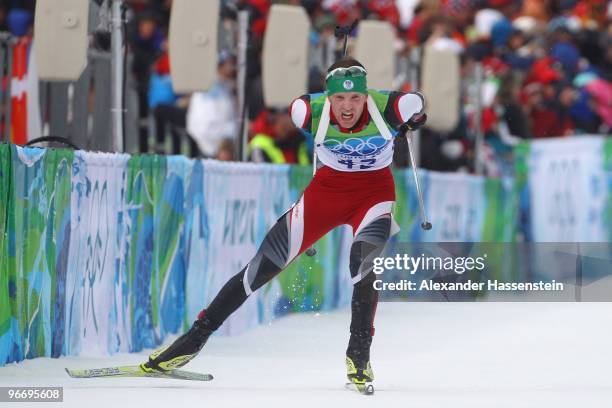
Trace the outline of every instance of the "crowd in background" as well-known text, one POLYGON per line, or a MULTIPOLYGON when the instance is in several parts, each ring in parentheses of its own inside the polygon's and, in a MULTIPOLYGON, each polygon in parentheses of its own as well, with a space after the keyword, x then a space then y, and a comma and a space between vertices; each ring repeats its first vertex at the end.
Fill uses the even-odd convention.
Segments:
MULTIPOLYGON (((446 134, 425 129, 421 133, 421 163, 424 168, 447 171, 463 170, 472 171, 474 159, 475 99, 470 87, 473 83, 474 63, 481 63, 484 69, 481 127, 487 142, 488 174, 500 174, 499 161, 508 155, 515 140, 597 133, 609 134, 612 122, 612 6, 605 0, 522 0, 296 0, 282 2, 304 7, 312 21, 309 92, 322 91, 324 66, 316 51, 325 47, 337 24, 349 24, 356 19, 376 19, 388 21, 395 28, 397 39, 395 46, 399 58, 406 58, 411 49, 434 42, 456 50, 461 59, 463 85, 460 120, 456 129, 446 134)), ((221 18, 228 39, 226 43, 231 54, 235 35, 237 10, 248 10, 251 19, 246 91, 252 143, 248 152, 253 160, 299 162, 303 136, 291 126, 286 112, 267 109, 263 104, 260 57, 267 15, 273 2, 266 0, 227 0, 222 2, 221 18), (267 148, 261 148, 262 135, 267 136, 267 148), (281 156, 275 154, 270 145, 283 152, 281 156)), ((230 76, 221 74, 219 84, 207 94, 193 96, 191 105, 175 95, 176 103, 188 119, 192 116, 200 118, 187 123, 187 133, 193 133, 202 154, 212 158, 223 145, 223 157, 232 157, 231 143, 239 129, 238 117, 220 113, 233 111, 228 107, 235 103, 235 68, 230 76)), ((135 57, 134 72, 141 80, 142 90, 155 88, 156 76, 162 72, 158 58, 164 53, 171 0, 131 0, 137 27, 131 40, 135 57)), ((410 90, 407 81, 399 84, 399 90, 410 90)), ((400 156, 397 164, 406 164, 400 156)))
MULTIPOLYGON (((246 78, 247 129, 250 141, 247 153, 251 160, 281 163, 304 163, 308 161, 310 146, 299 131, 294 128, 287 112, 267 108, 263 101, 261 74, 261 56, 267 16, 273 3, 285 3, 304 7, 312 23, 308 92, 323 91, 328 41, 337 24, 346 25, 357 19, 375 19, 388 21, 396 31, 395 47, 398 59, 406 59, 414 48, 421 50, 430 44, 455 50, 461 61, 462 86, 459 123, 453 131, 442 133, 425 128, 421 131, 420 148, 421 167, 442 171, 474 171, 476 99, 482 103, 480 128, 486 140, 485 158, 487 175, 500 175, 518 140, 586 134, 609 134, 612 127, 612 2, 604 0, 369 0, 221 0, 220 54, 217 63, 218 80, 209 91, 190 95, 178 95, 173 91, 169 73, 167 36, 172 0, 127 0, 129 22, 127 32, 131 70, 139 100, 140 150, 144 152, 178 153, 188 143, 191 156, 238 160, 236 141, 242 130, 236 96, 236 70, 237 14, 241 9, 249 11, 249 38, 246 78), (484 75, 482 98, 475 98, 475 64, 482 64, 484 75)), ((0 31, 10 31, 23 26, 31 28, 35 1, 6 1, 0 1, 0 31)), ((398 75, 397 90, 411 90, 406 76, 398 75)), ((397 154, 396 165, 407 165, 406 154, 397 154)))

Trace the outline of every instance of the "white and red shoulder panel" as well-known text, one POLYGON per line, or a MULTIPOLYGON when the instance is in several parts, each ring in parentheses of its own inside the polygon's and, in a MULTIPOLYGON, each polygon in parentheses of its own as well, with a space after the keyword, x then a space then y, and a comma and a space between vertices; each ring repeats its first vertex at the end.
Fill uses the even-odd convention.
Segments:
POLYGON ((395 100, 395 104, 394 108, 396 113, 402 124, 406 122, 415 114, 419 113, 423 111, 425 107, 424 98, 420 93, 416 92, 412 93, 412 92, 403 95, 395 100))
POLYGON ((297 128, 302 129, 306 128, 311 116, 311 112, 310 103, 302 97, 301 97, 294 100, 289 107, 289 111, 293 122, 297 128))

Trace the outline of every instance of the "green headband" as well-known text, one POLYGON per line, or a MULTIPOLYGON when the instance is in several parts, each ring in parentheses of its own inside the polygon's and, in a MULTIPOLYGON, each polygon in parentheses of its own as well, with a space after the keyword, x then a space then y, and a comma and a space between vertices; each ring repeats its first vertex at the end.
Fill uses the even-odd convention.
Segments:
POLYGON ((326 80, 327 95, 330 96, 337 93, 350 92, 362 93, 367 95, 367 81, 365 75, 357 75, 359 76, 331 77, 326 80))

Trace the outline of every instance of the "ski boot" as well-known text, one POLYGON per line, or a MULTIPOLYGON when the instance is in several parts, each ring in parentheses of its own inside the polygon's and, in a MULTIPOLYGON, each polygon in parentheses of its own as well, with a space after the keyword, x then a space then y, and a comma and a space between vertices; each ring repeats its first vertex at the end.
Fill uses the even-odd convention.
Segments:
POLYGON ((347 377, 352 385, 362 394, 370 395, 374 393, 374 388, 372 383, 374 379, 374 375, 369 361, 358 364, 351 357, 347 356, 346 359, 347 373, 347 377))
POLYGON ((163 346, 151 353, 147 362, 140 365, 142 370, 148 372, 157 371, 166 372, 183 366, 195 358, 203 347, 214 330, 213 326, 210 320, 204 316, 204 312, 201 312, 189 331, 181 336, 171 344, 163 346))
POLYGON ((372 335, 360 335, 351 334, 347 351, 346 356, 347 377, 350 382, 360 393, 368 395, 375 393, 373 385, 374 376, 369 359, 369 352, 372 339, 372 335))

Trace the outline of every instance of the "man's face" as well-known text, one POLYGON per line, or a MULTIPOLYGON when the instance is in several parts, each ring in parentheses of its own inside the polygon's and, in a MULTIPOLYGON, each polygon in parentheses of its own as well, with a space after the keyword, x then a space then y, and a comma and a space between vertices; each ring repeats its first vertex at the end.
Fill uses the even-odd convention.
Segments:
POLYGON ((218 66, 218 72, 219 76, 226 80, 230 80, 235 78, 236 74, 236 61, 234 57, 229 58, 218 66))
POLYGON ((344 128, 350 128, 354 126, 362 115, 367 96, 361 93, 349 92, 344 92, 340 93, 334 94, 330 97, 331 110, 341 126, 344 128))
POLYGON ((146 20, 141 20, 138 26, 139 35, 142 39, 147 40, 153 37, 154 34, 156 29, 156 22, 153 20, 148 19, 146 20))

